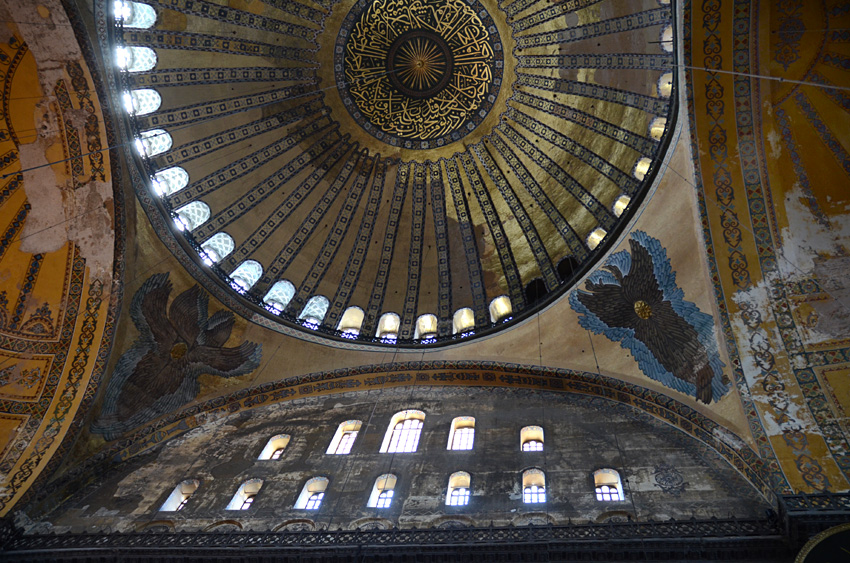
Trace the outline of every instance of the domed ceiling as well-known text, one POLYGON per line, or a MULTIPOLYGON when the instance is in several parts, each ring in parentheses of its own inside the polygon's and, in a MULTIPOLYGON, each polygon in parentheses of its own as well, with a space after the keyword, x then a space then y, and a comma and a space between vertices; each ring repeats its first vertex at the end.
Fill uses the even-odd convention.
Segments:
POLYGON ((163 3, 116 3, 114 39, 128 121, 136 138, 139 197, 160 235, 201 283, 240 315, 280 331, 343 346, 435 346, 486 334, 515 323, 564 293, 601 256, 638 207, 665 153, 675 110, 671 8, 665 1, 521 0, 497 4, 481 0, 233 1, 171 0, 163 3))

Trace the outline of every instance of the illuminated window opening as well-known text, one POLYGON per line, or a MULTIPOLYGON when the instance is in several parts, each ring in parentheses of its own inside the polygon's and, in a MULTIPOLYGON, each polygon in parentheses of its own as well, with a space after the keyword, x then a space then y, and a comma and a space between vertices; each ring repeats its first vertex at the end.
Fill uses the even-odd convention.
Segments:
POLYGON ((596 470, 593 475, 594 479, 596 499, 603 502, 610 502, 623 501, 624 497, 621 479, 619 473, 615 470, 608 468, 596 470))
POLYGON ((532 452, 543 451, 544 437, 544 433, 542 427, 538 426, 526 426, 520 430, 520 442, 521 450, 525 452, 532 452))
POLYGON ((658 92, 659 97, 664 98, 668 98, 672 95, 673 81, 673 72, 666 72, 660 76, 657 86, 658 92))
POLYGON ((170 195, 182 189, 188 184, 189 176, 185 169, 178 167, 172 167, 154 173, 153 186, 158 196, 170 195))
POLYGON ((380 450, 381 453, 404 453, 415 452, 417 448, 423 423, 425 416, 424 412, 413 410, 406 410, 395 414, 391 420, 380 450))
POLYGON ((114 4, 114 15, 116 20, 121 21, 124 28, 145 29, 151 28, 155 23, 157 18, 156 13, 153 7, 145 4, 134 2, 117 0, 114 4))
POLYGON ((633 171, 633 176, 642 182, 649 170, 651 165, 651 161, 648 157, 643 157, 638 160, 633 171))
POLYGON ((192 495, 193 495, 199 486, 199 481, 191 479, 183 481, 177 485, 173 491, 159 510, 164 512, 179 511, 183 509, 192 495))
POLYGON ((151 157, 168 151, 172 146, 172 139, 169 133, 162 129, 154 129, 146 131, 140 133, 140 138, 136 140, 136 147, 139 153, 143 156, 151 157))
POLYGON ((290 441, 290 435, 285 434, 281 434, 273 437, 269 440, 257 459, 260 460, 274 460, 279 459, 290 441))
POLYGON ((128 113, 138 116, 147 115, 157 110, 161 106, 162 100, 161 96, 156 90, 150 89, 139 89, 124 93, 123 98, 125 109, 128 113))
POLYGON ((344 422, 339 425, 335 434, 327 450, 326 454, 337 455, 345 455, 349 454, 363 422, 356 420, 350 420, 344 422))
POLYGON ((398 333, 400 325, 400 318, 397 314, 390 312, 382 314, 379 320, 376 332, 377 337, 385 341, 396 341, 398 337, 398 333))
POLYGON ((306 304, 298 318, 302 321, 302 325, 315 330, 321 325, 327 312, 329 305, 328 299, 323 296, 313 296, 306 304))
POLYGON ((252 260, 246 260, 240 264, 230 275, 232 280, 231 287, 241 293, 245 293, 259 280, 262 275, 263 269, 259 262, 252 260))
POLYGON ((252 479, 243 483, 239 488, 226 508, 226 510, 246 510, 250 508, 254 502, 256 496, 263 484, 263 480, 259 479, 252 479))
POLYGON ((453 316, 453 334, 460 334, 463 336, 468 335, 473 333, 475 324, 474 311, 470 308, 463 308, 456 311, 453 316))
POLYGON ((116 51, 116 60, 118 67, 128 72, 145 72, 151 70, 156 66, 157 58, 154 50, 148 47, 140 46, 132 46, 130 47, 118 47, 116 51))
POLYGON ((613 206, 613 212, 616 217, 620 217, 628 206, 630 202, 630 197, 626 195, 621 195, 615 202, 613 206))
POLYGON ((667 123, 667 119, 662 117, 656 117, 651 123, 649 129, 649 133, 651 138, 656 141, 660 141, 663 136, 666 129, 667 123))
POLYGON ((418 317, 416 323, 414 334, 414 339, 420 340, 424 343, 435 342, 436 340, 438 328, 438 320, 436 316, 432 314, 423 314, 418 317))
POLYGON ((347 308, 343 314, 337 327, 337 330, 341 331, 344 337, 348 337, 355 338, 359 335, 365 315, 364 311, 359 307, 353 306, 347 308))
POLYGON ((235 244, 232 237, 225 233, 219 232, 203 243, 201 247, 203 251, 202 258, 206 265, 211 266, 219 261, 228 255, 233 251, 235 244))
POLYGON ((374 508, 388 508, 391 504, 395 487, 397 482, 397 477, 392 474, 384 474, 377 478, 367 503, 367 507, 374 508))
POLYGON ((522 476, 523 496, 523 502, 529 504, 546 503, 545 476, 542 470, 534 468, 524 471, 522 476))
POLYGON ((286 280, 281 280, 272 285, 272 286, 263 299, 267 310, 275 314, 279 314, 283 312, 288 304, 295 294, 295 288, 293 284, 286 280))
POLYGON ((669 26, 665 27, 661 34, 661 48, 666 52, 672 52, 674 47, 673 38, 673 29, 672 25, 667 25, 669 26))
POLYGON ((446 496, 446 505, 451 506, 464 506, 469 503, 470 495, 470 488, 471 478, 469 473, 462 471, 454 473, 450 476, 446 496))
POLYGON ((326 477, 315 477, 308 480, 305 484, 294 506, 295 509, 318 510, 325 494, 329 481, 326 477))
POLYGON ((464 416, 453 419, 450 429, 448 444, 446 449, 453 450, 471 450, 473 447, 475 428, 475 421, 474 417, 464 416))
POLYGON ((607 234, 605 230, 601 228, 598 228, 593 231, 588 236, 586 243, 589 249, 593 250, 603 241, 607 234))
POLYGON ((210 216, 210 209, 204 202, 194 201, 176 210, 175 213, 177 216, 174 221, 175 225, 180 230, 187 230, 191 231, 206 222, 210 216))
POLYGON ((512 312, 512 306, 509 297, 505 295, 497 297, 490 302, 489 310, 491 322, 496 323, 511 318, 512 312))

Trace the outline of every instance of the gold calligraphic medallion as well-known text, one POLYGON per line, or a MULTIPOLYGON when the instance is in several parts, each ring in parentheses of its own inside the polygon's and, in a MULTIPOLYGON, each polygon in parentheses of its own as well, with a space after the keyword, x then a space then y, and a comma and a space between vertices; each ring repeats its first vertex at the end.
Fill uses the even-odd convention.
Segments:
POLYGON ((372 135, 391 145, 415 149, 435 148, 458 140, 478 126, 494 105, 501 83, 503 66, 502 47, 498 32, 488 12, 475 0, 375 0, 358 4, 345 20, 337 44, 335 73, 339 90, 347 109, 358 123, 372 135))

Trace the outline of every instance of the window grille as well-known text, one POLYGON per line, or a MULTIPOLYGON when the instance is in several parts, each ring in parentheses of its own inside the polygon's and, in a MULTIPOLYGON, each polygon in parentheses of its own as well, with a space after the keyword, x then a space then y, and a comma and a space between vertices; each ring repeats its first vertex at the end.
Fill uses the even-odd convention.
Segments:
POLYGON ((423 423, 420 419, 411 418, 397 423, 394 428, 387 451, 389 453, 394 453, 415 452, 417 448, 423 423))
POLYGON ((523 499, 524 503, 545 503, 546 499, 545 488, 537 485, 530 485, 532 486, 525 487, 523 493, 523 499))

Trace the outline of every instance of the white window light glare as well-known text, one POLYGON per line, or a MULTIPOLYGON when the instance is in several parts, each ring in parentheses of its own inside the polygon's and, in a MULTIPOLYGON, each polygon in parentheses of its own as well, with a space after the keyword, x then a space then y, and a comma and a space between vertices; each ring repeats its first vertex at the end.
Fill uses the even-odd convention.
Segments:
POLYGON ((278 434, 280 435, 273 436, 266 444, 257 459, 260 460, 273 460, 281 458, 279 453, 275 458, 275 452, 279 452, 282 454, 289 443, 291 438, 289 434, 278 434))
POLYGON ((447 450, 472 450, 473 448, 475 429, 475 418, 470 416, 463 416, 454 418, 450 427, 449 438, 447 446, 447 450))
POLYGON ((464 336, 474 333, 475 319, 473 310, 470 308, 461 308, 456 311, 453 316, 453 334, 461 334, 459 335, 464 336))
POLYGON ((281 280, 274 283, 266 294, 263 299, 267 309, 274 314, 278 315, 284 311, 286 307, 294 296, 296 291, 294 285, 287 280, 281 280))
POLYGON ((417 450, 419 440, 425 416, 424 412, 416 410, 405 410, 397 413, 392 417, 388 426, 380 451, 382 453, 409 453, 417 450))
POLYGON ((432 314, 422 314, 417 319, 414 332, 414 339, 419 340, 424 344, 425 343, 435 342, 438 328, 438 320, 436 316, 432 314))
POLYGON ((156 192, 160 197, 170 195, 186 187, 189 181, 189 175, 183 167, 176 166, 161 170, 155 173, 153 179, 154 188, 156 192))
POLYGON ((263 484, 263 479, 251 479, 246 481, 239 487, 225 510, 248 510, 252 505, 256 496, 263 484))
POLYGON ((331 455, 345 455, 349 454, 363 422, 356 420, 348 420, 339 425, 326 452, 331 455))
POLYGON ((199 481, 193 479, 189 479, 182 482, 177 485, 159 510, 163 512, 169 512, 182 510, 199 486, 199 481))
POLYGON ((371 493, 367 503, 367 507, 374 508, 389 508, 391 504, 397 480, 396 476, 392 474, 385 474, 378 477, 375 482, 371 493))
POLYGON ((529 504, 546 503, 546 494, 545 475, 542 470, 534 468, 522 472, 523 503, 529 504))
POLYGON ((542 427, 538 426, 526 426, 520 430, 520 442, 521 450, 525 452, 532 452, 543 451, 544 441, 544 432, 542 427))
POLYGON ((320 507, 329 483, 329 480, 325 477, 313 477, 306 482, 301 492, 294 505, 294 509, 318 510, 320 507))
POLYGON ((470 488, 471 478, 469 473, 463 471, 459 471, 452 474, 449 478, 445 504, 449 506, 464 506, 469 503, 470 495, 470 488))

